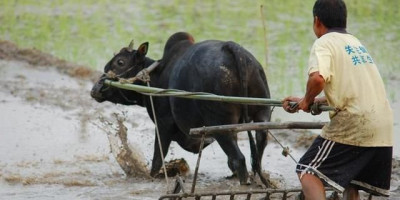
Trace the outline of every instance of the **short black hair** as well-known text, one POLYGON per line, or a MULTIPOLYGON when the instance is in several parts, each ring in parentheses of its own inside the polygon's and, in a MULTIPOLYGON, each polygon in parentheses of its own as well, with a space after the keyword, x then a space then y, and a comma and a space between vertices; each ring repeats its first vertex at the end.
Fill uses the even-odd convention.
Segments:
POLYGON ((317 0, 314 5, 313 10, 313 17, 317 16, 322 23, 328 28, 346 28, 347 22, 347 9, 345 4, 343 0, 317 0))

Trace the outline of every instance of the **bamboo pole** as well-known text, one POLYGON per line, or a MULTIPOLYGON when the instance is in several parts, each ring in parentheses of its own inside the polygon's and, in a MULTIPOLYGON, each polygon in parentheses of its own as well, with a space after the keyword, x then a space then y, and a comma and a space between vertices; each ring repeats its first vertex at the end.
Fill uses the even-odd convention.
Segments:
POLYGON ((322 129, 322 127, 328 122, 285 122, 281 123, 275 122, 259 122, 255 123, 250 123, 236 124, 224 125, 214 126, 195 128, 190 129, 190 131, 189 135, 197 136, 200 135, 204 134, 206 135, 215 133, 226 132, 230 132, 235 133, 243 131, 254 130, 278 129, 322 129))
MULTIPOLYGON (((131 90, 147 95, 154 96, 172 96, 182 98, 194 99, 199 100, 205 100, 222 102, 243 104, 252 105, 263 105, 278 106, 282 106, 281 100, 276 100, 264 98, 244 97, 215 95, 215 94, 200 92, 189 92, 180 90, 172 89, 164 89, 160 88, 150 87, 139 85, 134 84, 122 83, 115 81, 105 80, 105 84, 114 87, 122 89, 131 90)), ((322 111, 330 111, 334 110, 334 108, 320 104, 319 109, 322 111)), ((292 101, 291 104, 295 104, 292 101)))
POLYGON ((262 23, 263 29, 264 34, 263 35, 265 45, 264 43, 265 62, 265 71, 268 71, 268 49, 267 34, 267 30, 265 20, 266 22, 263 10, 263 7, 264 9, 263 5, 260 5, 260 15, 262 23))

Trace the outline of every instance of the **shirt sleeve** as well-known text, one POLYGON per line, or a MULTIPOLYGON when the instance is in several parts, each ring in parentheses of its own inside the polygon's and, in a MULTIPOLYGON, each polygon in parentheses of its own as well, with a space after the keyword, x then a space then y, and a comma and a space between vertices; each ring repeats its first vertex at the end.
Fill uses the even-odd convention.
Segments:
POLYGON ((331 50, 326 46, 328 45, 324 45, 318 40, 316 40, 313 45, 311 49, 309 60, 309 63, 308 74, 310 74, 314 72, 319 71, 320 75, 324 78, 325 82, 329 82, 331 78, 332 74, 331 66, 332 62, 332 55, 331 50))

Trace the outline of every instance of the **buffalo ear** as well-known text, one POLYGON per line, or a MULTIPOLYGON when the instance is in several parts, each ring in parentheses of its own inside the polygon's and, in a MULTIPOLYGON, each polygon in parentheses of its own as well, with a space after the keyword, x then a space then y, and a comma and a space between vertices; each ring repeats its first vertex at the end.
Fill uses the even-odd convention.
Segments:
POLYGON ((149 43, 147 42, 146 42, 142 44, 138 47, 137 51, 140 56, 145 56, 147 54, 148 48, 149 43))

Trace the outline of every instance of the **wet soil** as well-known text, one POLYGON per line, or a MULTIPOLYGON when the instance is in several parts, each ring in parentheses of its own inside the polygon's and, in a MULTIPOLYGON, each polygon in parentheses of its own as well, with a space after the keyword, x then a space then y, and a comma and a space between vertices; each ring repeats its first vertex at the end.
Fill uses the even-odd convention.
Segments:
MULTIPOLYGON (((153 179, 143 174, 149 171, 154 146, 154 126, 147 115, 145 109, 137 106, 121 106, 105 102, 100 104, 91 99, 89 93, 94 81, 100 73, 87 67, 61 60, 49 54, 33 49, 21 49, 7 41, 0 41, 0 157, 0 199, 155 199, 173 190, 175 179, 153 179), (133 170, 130 175, 121 166, 121 162, 113 149, 112 139, 118 131, 119 122, 115 120, 116 115, 123 117, 123 123, 126 128, 124 148, 132 150, 128 154, 133 156, 133 161, 126 166, 133 170), (104 121, 110 122, 105 126, 104 121)), ((262 188, 259 184, 240 186, 237 180, 225 178, 231 175, 226 163, 226 157, 218 145, 214 143, 204 150, 199 170, 196 192, 243 190, 254 190, 262 188)), ((300 186, 294 172, 295 164, 289 157, 282 156, 282 149, 272 137, 265 151, 263 162, 265 173, 278 189, 296 188, 300 186)), ((315 131, 273 131, 274 136, 285 146, 289 147, 291 155, 298 160, 315 136, 315 131)), ((166 161, 183 158, 187 161, 189 171, 183 175, 185 191, 190 191, 197 159, 197 155, 183 151, 177 144, 172 143, 166 161)), ((288 117, 277 108, 274 112, 274 121, 296 121, 307 119, 307 121, 325 121, 329 118, 325 115, 311 117, 301 114, 288 117)), ((400 198, 400 159, 393 159, 391 199, 400 198)), ((246 158, 250 155, 246 134, 239 134, 239 145, 246 158)), ((247 158, 247 165, 250 170, 250 162, 247 158)), ((123 162, 127 158, 120 157, 123 162)), ((294 194, 288 199, 294 199, 294 194)))

